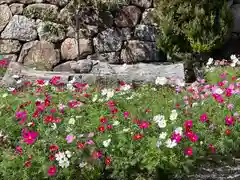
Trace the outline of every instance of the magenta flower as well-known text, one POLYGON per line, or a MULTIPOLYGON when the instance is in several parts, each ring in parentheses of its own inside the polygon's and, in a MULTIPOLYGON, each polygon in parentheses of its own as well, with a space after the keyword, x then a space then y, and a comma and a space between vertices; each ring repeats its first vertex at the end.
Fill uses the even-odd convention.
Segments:
POLYGON ((15 116, 17 120, 21 120, 19 122, 19 124, 23 124, 26 120, 27 119, 27 115, 26 111, 22 111, 21 113, 20 111, 15 113, 17 114, 15 116))
POLYGON ((129 112, 124 112, 123 115, 125 119, 127 119, 129 115, 129 112))
POLYGON ((226 125, 230 126, 233 125, 234 121, 234 117, 232 116, 226 116, 225 121, 226 125))
POLYGON ((25 142, 28 144, 33 144, 36 140, 38 136, 38 132, 32 131, 28 131, 28 130, 22 133, 24 134, 22 135, 24 139, 24 143, 25 142))
POLYGON ((205 122, 209 121, 208 120, 207 114, 202 114, 200 117, 200 121, 204 123, 205 122))

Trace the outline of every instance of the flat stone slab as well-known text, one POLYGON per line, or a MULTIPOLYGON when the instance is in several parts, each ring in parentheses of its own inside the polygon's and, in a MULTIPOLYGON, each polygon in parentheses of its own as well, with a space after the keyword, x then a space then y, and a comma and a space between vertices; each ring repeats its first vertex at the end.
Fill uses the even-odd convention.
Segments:
MULTIPOLYGON (((79 81, 90 84, 100 83, 100 84, 104 83, 105 85, 109 83, 117 83, 121 80, 127 83, 145 84, 152 83, 154 84, 157 77, 167 77, 173 79, 179 79, 184 80, 184 69, 183 64, 160 65, 154 64, 146 64, 142 63, 131 65, 111 65, 107 63, 103 63, 101 62, 93 66, 92 70, 88 73, 77 74, 69 72, 62 72, 42 71, 38 71, 25 66, 17 62, 11 62, 9 65, 7 70, 1 82, 1 87, 16 87, 21 86, 21 84, 17 84, 17 80, 12 77, 14 75, 18 75, 22 81, 34 81, 38 79, 49 80, 53 77, 57 76, 61 77, 61 82, 66 83, 74 77, 79 81)), ((174 84, 174 82, 171 83, 174 84)))

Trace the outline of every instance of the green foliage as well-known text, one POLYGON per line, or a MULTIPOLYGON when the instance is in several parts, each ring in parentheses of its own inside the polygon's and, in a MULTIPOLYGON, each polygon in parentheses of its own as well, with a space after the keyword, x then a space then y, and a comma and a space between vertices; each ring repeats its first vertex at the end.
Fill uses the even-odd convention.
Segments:
POLYGON ((240 110, 240 99, 238 94, 226 95, 228 87, 233 83, 236 91, 240 81, 225 77, 217 81, 229 80, 221 87, 224 92, 221 96, 225 101, 221 103, 212 97, 212 90, 207 88, 207 84, 203 82, 188 88, 178 88, 178 93, 172 88, 165 86, 160 88, 151 86, 142 86, 137 89, 133 89, 128 85, 120 85, 119 90, 109 89, 103 89, 95 86, 89 87, 79 83, 76 93, 65 89, 59 89, 53 86, 46 86, 40 85, 30 86, 25 92, 11 93, 1 89, 0 114, 0 129, 1 133, 0 140, 0 179, 7 179, 13 178, 18 179, 53 179, 57 180, 82 178, 88 180, 92 180, 109 177, 113 179, 158 179, 163 177, 160 170, 170 172, 177 175, 191 173, 193 168, 201 165, 196 163, 214 155, 227 156, 231 157, 233 152, 238 152, 240 148, 239 117, 236 113, 240 110), (236 121, 231 125, 226 124, 226 116, 234 117, 236 121), (25 134, 26 130, 38 132, 37 138, 25 134), (50 178, 49 168, 53 166, 57 169, 50 178), (57 158, 58 152, 65 152, 65 158, 57 158), (206 114, 208 121, 204 122, 200 117, 206 114), (29 144, 33 138, 35 142, 29 144), (50 147, 55 144, 56 149, 50 147), (231 133, 226 134, 227 129, 231 133), (230 103, 233 107, 229 108, 230 103), (177 144, 174 140, 178 139, 177 144))
POLYGON ((156 0, 156 6, 154 15, 160 31, 158 39, 158 47, 171 56, 175 53, 201 53, 210 52, 214 49, 222 45, 228 34, 231 27, 232 21, 232 15, 229 8, 228 9, 226 0, 218 0, 212 1, 204 0, 200 1, 196 0, 191 0, 186 1, 182 0, 156 0), (219 13, 216 11, 219 10, 219 13))

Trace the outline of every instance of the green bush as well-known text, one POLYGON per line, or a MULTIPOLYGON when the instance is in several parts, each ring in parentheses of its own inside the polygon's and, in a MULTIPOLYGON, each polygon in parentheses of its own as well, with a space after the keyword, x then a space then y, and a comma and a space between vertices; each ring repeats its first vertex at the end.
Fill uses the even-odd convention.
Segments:
POLYGON ((176 53, 209 53, 214 49, 220 47, 224 42, 228 34, 232 24, 232 15, 229 8, 228 8, 226 0, 213 0, 215 1, 203 0, 200 1, 196 0, 158 0, 155 2, 156 6, 154 16, 159 28, 158 47, 171 57, 176 53))

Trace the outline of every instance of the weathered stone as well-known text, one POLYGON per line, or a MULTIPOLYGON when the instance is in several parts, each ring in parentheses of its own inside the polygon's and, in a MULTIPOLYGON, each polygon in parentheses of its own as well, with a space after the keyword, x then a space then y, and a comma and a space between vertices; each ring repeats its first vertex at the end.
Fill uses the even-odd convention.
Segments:
POLYGON ((93 41, 96 53, 97 52, 108 52, 119 51, 121 49, 122 45, 122 41, 123 39, 120 32, 115 29, 110 29, 110 28, 103 31, 97 35, 98 36, 94 38, 93 41))
POLYGON ((33 4, 29 5, 25 8, 24 9, 23 13, 26 17, 31 18, 45 20, 56 21, 58 16, 58 7, 54 5, 48 4, 36 3, 38 4, 33 4))
POLYGON ((35 22, 34 20, 26 18, 27 17, 16 15, 14 15, 11 20, 8 24, 4 30, 1 34, 1 38, 6 39, 16 39, 22 41, 31 41, 36 39, 37 38, 37 34, 35 22))
POLYGON ((50 3, 51 4, 52 4, 62 7, 66 5, 67 5, 67 2, 68 4, 70 0, 45 0, 45 1, 50 3))
POLYGON ((14 3, 9 6, 13 15, 19 15, 23 13, 23 10, 24 4, 16 3, 14 3))
MULTIPOLYGON (((79 38, 84 39, 82 38, 87 38, 94 37, 98 32, 98 26, 86 25, 85 28, 80 28, 79 31, 79 38)), ((69 26, 67 30, 67 37, 73 38, 77 38, 77 33, 75 29, 71 26, 69 26)))
POLYGON ((153 14, 154 8, 149 8, 151 9, 147 9, 143 12, 142 17, 141 24, 150 25, 155 25, 153 14))
POLYGON ((233 19, 234 19, 232 32, 239 33, 240 31, 240 4, 234 4, 234 6, 233 4, 231 8, 233 15, 233 19))
POLYGON ((0 40, 0 54, 5 54, 16 53, 20 51, 21 47, 21 45, 19 41, 17 40, 0 40))
POLYGON ((116 17, 115 20, 115 24, 119 27, 132 27, 136 26, 141 16, 141 11, 138 7, 134 6, 126 6, 124 7, 118 12, 116 17))
POLYGON ((148 8, 152 6, 152 0, 131 0, 131 3, 137 6, 145 8, 148 8))
POLYGON ((18 58, 18 62, 23 63, 23 61, 25 57, 28 53, 29 49, 30 49, 34 46, 40 41, 37 40, 35 41, 28 42, 24 44, 23 44, 20 54, 18 58))
POLYGON ((14 3, 20 3, 25 4, 40 3, 44 1, 42 0, 1 0, 0 3, 1 4, 5 4, 5 3, 9 4, 14 3))
POLYGON ((87 56, 88 61, 89 60, 96 61, 107 62, 111 64, 118 64, 120 61, 120 52, 111 52, 109 53, 97 53, 87 56))
POLYGON ((3 58, 7 60, 8 64, 11 62, 16 62, 17 58, 17 55, 15 54, 5 54, 7 55, 3 55, 3 58))
POLYGON ((121 53, 121 59, 126 63, 130 63, 145 62, 160 61, 159 53, 156 46, 156 43, 152 42, 148 42, 133 40, 127 42, 126 48, 123 49, 121 53))
POLYGON ((68 83, 68 80, 74 77, 78 78, 80 83, 88 83, 89 85, 98 83, 104 85, 107 83, 119 83, 119 80, 122 80, 127 83, 139 83, 143 84, 150 83, 155 83, 156 77, 168 77, 174 79, 174 78, 184 80, 184 67, 182 63, 177 64, 167 65, 151 64, 147 64, 141 63, 133 65, 110 65, 107 63, 98 63, 98 65, 94 66, 90 73, 82 73, 77 74, 69 72, 57 72, 41 71, 37 71, 22 65, 16 62, 11 62, 1 82, 1 87, 11 87, 20 86, 16 82, 12 75, 19 75, 23 80, 27 81, 31 81, 33 82, 38 79, 49 80, 55 76, 59 76, 64 83, 68 83))
POLYGON ((75 73, 88 73, 92 70, 93 64, 94 63, 90 60, 84 59, 85 60, 80 60, 76 62, 73 62, 69 65, 71 65, 71 67, 75 73))
POLYGON ((77 61, 69 61, 62 63, 53 68, 53 71, 58 72, 69 72, 74 73, 74 71, 71 66, 71 62, 72 63, 77 61))
POLYGON ((38 22, 37 29, 38 35, 40 40, 43 40, 55 43, 61 41, 65 38, 66 34, 65 31, 65 27, 63 25, 55 23, 48 21, 44 21, 39 23, 38 22))
POLYGON ((140 24, 136 26, 134 34, 134 37, 138 39, 138 40, 145 41, 152 41, 152 42, 156 41, 156 39, 157 29, 153 26, 146 25, 140 24))
POLYGON ((125 41, 130 40, 132 36, 131 29, 132 28, 122 28, 121 31, 122 40, 125 41))
POLYGON ((110 11, 103 11, 99 12, 99 22, 100 20, 99 25, 101 27, 108 27, 108 28, 113 26, 114 20, 113 16, 110 11))
POLYGON ((0 32, 4 29, 9 22, 12 17, 12 14, 10 8, 6 5, 0 5, 0 32))
POLYGON ((24 60, 23 64, 29 67, 35 68, 38 70, 52 70, 53 66, 55 66, 60 61, 57 59, 57 55, 53 44, 49 42, 45 41, 38 41, 36 45, 31 48, 25 57, 24 60))
POLYGON ((78 47, 77 40, 74 38, 68 38, 62 43, 61 48, 61 52, 62 58, 66 60, 67 59, 72 60, 70 59, 82 58, 86 58, 87 56, 88 55, 92 53, 93 51, 92 43, 90 39, 79 39, 80 49, 80 57, 78 57, 78 47))
POLYGON ((68 24, 69 25, 73 24, 72 19, 72 14, 68 9, 67 7, 63 7, 65 8, 61 9, 59 13, 57 18, 60 23, 68 24))
POLYGON ((85 7, 87 8, 81 8, 79 12, 79 22, 83 23, 81 24, 94 25, 98 25, 100 24, 99 11, 97 9, 93 8, 89 7, 91 8, 85 7))

